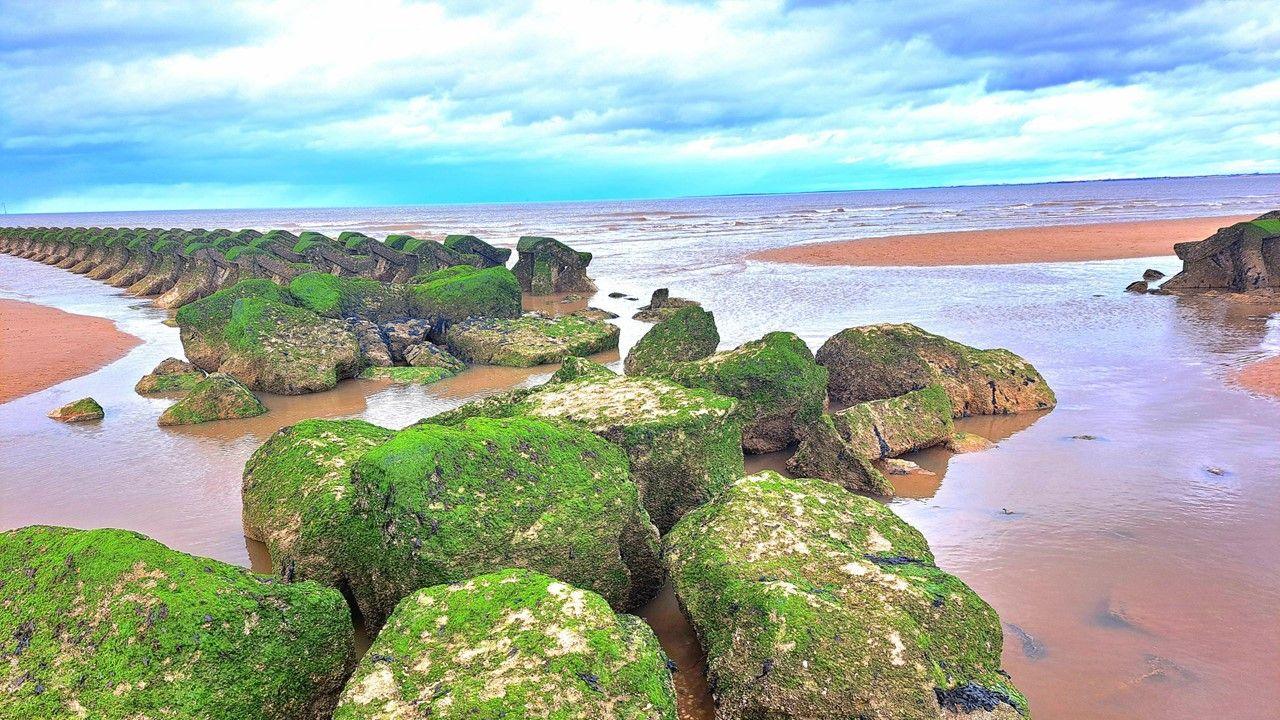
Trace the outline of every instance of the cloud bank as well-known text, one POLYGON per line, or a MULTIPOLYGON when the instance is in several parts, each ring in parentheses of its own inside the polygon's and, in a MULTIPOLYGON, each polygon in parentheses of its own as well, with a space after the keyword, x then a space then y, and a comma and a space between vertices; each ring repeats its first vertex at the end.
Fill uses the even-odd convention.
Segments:
POLYGON ((651 0, 528 2, 426 2, 120 3, 0 2, 0 161, 0 200, 16 211, 501 201, 792 191, 1134 176, 1280 171, 1280 16, 1266 3, 1243 1, 1080 0, 1069 5, 1026 2, 881 3, 744 0, 704 3, 651 0))

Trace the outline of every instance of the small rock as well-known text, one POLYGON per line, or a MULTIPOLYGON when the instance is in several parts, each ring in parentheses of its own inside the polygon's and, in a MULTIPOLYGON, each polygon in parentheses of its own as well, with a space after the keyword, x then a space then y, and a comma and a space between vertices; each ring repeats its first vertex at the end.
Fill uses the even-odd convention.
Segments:
POLYGON ((103 419, 105 415, 104 410, 98 402, 89 396, 63 406, 49 413, 48 417, 66 423, 82 422, 103 419))
POLYGON ((1100 440, 1099 436, 1089 434, 1071 435, 1070 439, 1076 440, 1087 441, 1091 441, 1100 440))
POLYGON ((1148 292, 1149 286, 1146 281, 1135 281, 1125 288, 1126 292, 1141 294, 1148 292))
POLYGON ((995 448, 996 444, 985 438, 974 434, 956 431, 945 442, 946 449, 957 454, 980 451, 995 448))
POLYGON ((885 471, 890 475, 932 475, 936 474, 922 468, 917 463, 899 458, 889 458, 882 461, 885 471))
POLYGON ((1164 278, 1166 276, 1163 272, 1153 269, 1147 269, 1143 274, 1143 280, 1150 282, 1164 278))
POLYGON ((1228 474, 1227 470, 1223 468, 1215 466, 1207 466, 1203 468, 1205 472, 1217 476, 1224 476, 1228 474))
POLYGON ((221 373, 213 373, 200 382, 182 399, 166 410, 159 418, 158 424, 163 427, 167 426, 197 424, 216 420, 254 417, 266 413, 267 409, 247 387, 231 376, 221 373))
POLYGON ((626 297, 625 293, 615 291, 608 293, 608 297, 617 299, 618 298, 622 298, 626 297))

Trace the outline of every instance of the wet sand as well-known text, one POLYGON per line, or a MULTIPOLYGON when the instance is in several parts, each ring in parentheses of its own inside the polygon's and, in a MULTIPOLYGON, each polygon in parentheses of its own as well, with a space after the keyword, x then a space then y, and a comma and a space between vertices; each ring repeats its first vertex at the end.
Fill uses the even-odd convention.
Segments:
POLYGON ((809 265, 884 266, 949 266, 1091 261, 1164 256, 1172 255, 1174 243, 1204 239, 1222 227, 1253 218, 1247 216, 1216 217, 945 232, 861 238, 769 249, 748 255, 749 259, 809 265))
POLYGON ((1252 392, 1280 399, 1280 356, 1276 356, 1250 364, 1232 374, 1232 380, 1242 387, 1252 392))
POLYGON ((120 331, 112 321, 104 318, 69 313, 55 308, 9 299, 0 299, 0 404, 86 374, 118 359, 142 342, 140 338, 120 331))

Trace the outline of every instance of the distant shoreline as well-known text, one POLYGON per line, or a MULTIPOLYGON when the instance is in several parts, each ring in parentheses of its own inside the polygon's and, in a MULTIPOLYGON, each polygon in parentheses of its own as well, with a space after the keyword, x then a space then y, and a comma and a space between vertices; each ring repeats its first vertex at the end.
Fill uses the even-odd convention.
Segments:
POLYGON ((1151 220, 927 233, 852 239, 769 249, 749 254, 748 259, 770 262, 822 266, 904 266, 908 267, 1071 262, 1165 256, 1172 255, 1174 243, 1204 239, 1220 228, 1253 217, 1234 215, 1164 220, 1151 220))
POLYGON ((120 331, 112 321, 104 318, 69 313, 55 308, 16 300, 0 299, 0 335, 5 339, 0 345, 0 403, 7 402, 89 373, 117 360, 143 341, 139 337, 120 331))

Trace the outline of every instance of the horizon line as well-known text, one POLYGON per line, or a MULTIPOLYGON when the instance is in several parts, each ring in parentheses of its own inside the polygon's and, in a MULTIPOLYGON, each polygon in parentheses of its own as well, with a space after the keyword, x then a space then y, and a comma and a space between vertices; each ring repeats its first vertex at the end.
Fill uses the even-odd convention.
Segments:
POLYGON ((491 200, 471 202, 431 202, 404 204, 326 205, 241 206, 122 210, 89 210, 4 213, 0 217, 137 213, 162 213, 236 211, 261 211, 321 209, 344 210, 366 208, 413 208, 479 206, 556 204, 697 199, 850 193, 1000 187, 1007 187, 1163 180, 1280 176, 1280 172, 1236 173, 1142 176, 1047 180, 1024 182, 961 183, 955 184, 868 188, 736 193, 565 199, 547 200, 491 200))

